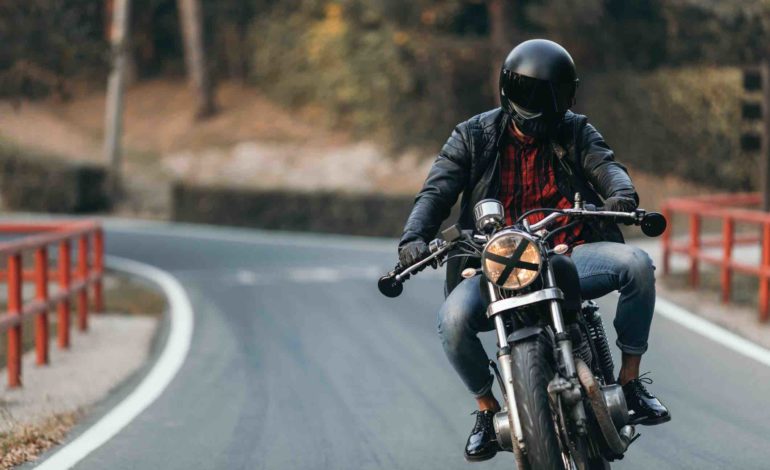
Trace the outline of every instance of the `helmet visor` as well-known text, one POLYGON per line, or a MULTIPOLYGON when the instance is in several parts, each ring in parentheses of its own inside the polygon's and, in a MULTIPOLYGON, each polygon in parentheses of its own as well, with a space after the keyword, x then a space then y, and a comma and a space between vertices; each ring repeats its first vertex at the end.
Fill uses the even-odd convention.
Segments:
POLYGON ((575 92, 576 83, 554 83, 516 74, 510 74, 504 82, 502 91, 504 96, 520 107, 534 113, 543 113, 548 114, 565 112, 572 104, 575 92))

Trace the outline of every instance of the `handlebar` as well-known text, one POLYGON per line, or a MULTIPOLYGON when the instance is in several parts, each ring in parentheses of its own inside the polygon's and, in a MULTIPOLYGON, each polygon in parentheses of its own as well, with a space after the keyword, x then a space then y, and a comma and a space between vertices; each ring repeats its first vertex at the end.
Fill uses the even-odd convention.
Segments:
POLYGON ((456 238, 452 240, 435 239, 429 245, 430 255, 415 263, 410 266, 404 267, 398 265, 390 272, 378 280, 378 287, 381 293, 389 297, 396 297, 401 294, 403 287, 403 282, 424 267, 432 263, 438 258, 455 246, 455 241, 466 237, 460 232, 458 226, 453 226, 441 233, 446 236, 449 231, 456 231, 456 238))
POLYGON ((565 209, 552 213, 540 221, 529 226, 530 232, 536 232, 546 227, 557 218, 564 217, 586 217, 584 216, 611 218, 620 221, 625 221, 635 225, 640 225, 644 234, 650 237, 656 237, 662 234, 666 230, 667 222, 662 214, 655 212, 647 212, 641 208, 631 212, 607 211, 588 205, 584 208, 575 208, 565 209))
POLYGON ((634 223, 640 222, 646 213, 644 210, 637 210, 633 212, 627 212, 605 211, 591 206, 584 208, 576 208, 554 211, 542 220, 534 224, 529 225, 530 231, 535 232, 547 226, 556 219, 567 216, 578 217, 582 216, 605 217, 625 220, 634 223))
MULTIPOLYGON (((545 228, 556 219, 563 217, 577 218, 582 217, 597 217, 610 218, 640 226, 644 234, 651 237, 659 236, 666 230, 667 222, 662 214, 639 209, 629 212, 606 211, 588 204, 579 207, 564 209, 538 209, 529 211, 521 216, 524 217, 532 213, 548 211, 552 213, 539 222, 530 225, 524 222, 525 228, 532 234, 545 228)), ((378 287, 381 293, 388 297, 397 297, 403 292, 403 281, 433 262, 453 248, 460 241, 475 240, 474 236, 462 232, 459 226, 455 225, 442 232, 442 239, 433 240, 429 245, 431 254, 425 258, 410 266, 404 267, 397 265, 394 270, 382 277, 378 282, 378 287)))

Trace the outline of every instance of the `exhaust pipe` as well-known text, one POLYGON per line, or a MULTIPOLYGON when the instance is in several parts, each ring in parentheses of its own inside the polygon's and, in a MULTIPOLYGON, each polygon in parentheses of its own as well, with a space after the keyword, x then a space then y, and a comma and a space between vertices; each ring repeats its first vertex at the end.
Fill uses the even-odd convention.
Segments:
POLYGON ((618 431, 605 401, 604 396, 589 367, 582 360, 576 359, 576 367, 579 380, 586 391, 593 411, 606 442, 611 451, 619 456, 623 454, 634 439, 635 435, 635 431, 633 425, 625 425, 618 431))

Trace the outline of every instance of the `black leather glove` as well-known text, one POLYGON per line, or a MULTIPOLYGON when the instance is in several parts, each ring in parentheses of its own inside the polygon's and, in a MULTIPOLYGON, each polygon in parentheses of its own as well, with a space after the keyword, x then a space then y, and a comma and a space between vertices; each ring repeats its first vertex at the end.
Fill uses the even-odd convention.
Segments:
POLYGON ((426 257, 430 254, 429 248, 425 242, 421 240, 415 240, 405 244, 399 248, 399 262, 402 267, 406 267, 410 266, 426 257))
POLYGON ((632 212, 637 208, 637 204, 635 199, 629 197, 621 196, 612 196, 614 197, 607 198, 604 202, 604 210, 608 211, 619 212, 632 212))

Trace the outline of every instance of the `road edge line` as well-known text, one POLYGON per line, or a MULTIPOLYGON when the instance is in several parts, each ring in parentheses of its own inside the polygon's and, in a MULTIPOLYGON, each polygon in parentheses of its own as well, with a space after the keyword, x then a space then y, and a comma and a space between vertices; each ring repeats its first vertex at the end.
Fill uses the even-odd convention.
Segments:
POLYGON ((105 256, 105 263, 108 268, 144 278, 158 285, 167 297, 170 322, 168 337, 161 353, 149 372, 131 393, 79 436, 34 468, 41 470, 54 470, 69 469, 107 442, 129 424, 158 398, 170 383, 184 363, 190 347, 194 325, 194 318, 192 306, 186 292, 177 279, 168 272, 147 264, 116 256, 105 256))
POLYGON ((663 298, 657 297, 655 310, 664 317, 725 347, 737 353, 754 360, 770 368, 770 350, 759 345, 697 315, 663 298))

